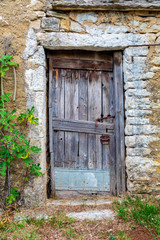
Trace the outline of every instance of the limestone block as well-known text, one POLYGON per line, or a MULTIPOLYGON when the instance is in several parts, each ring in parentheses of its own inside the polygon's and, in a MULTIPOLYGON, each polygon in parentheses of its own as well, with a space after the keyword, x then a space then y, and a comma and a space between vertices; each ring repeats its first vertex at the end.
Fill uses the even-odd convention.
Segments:
POLYGON ((60 12, 54 11, 47 11, 46 16, 49 17, 53 17, 63 19, 68 19, 69 18, 68 15, 60 12))
POLYGON ((157 67, 153 66, 150 70, 153 72, 157 72, 155 73, 160 72, 160 66, 155 66, 157 67))
POLYGON ((130 89, 142 90, 142 89, 146 88, 146 87, 148 83, 146 81, 142 81, 138 80, 139 81, 128 82, 128 81, 124 84, 124 88, 125 90, 130 89))
POLYGON ((160 9, 160 2, 157 0, 149 0, 151 1, 145 0, 138 1, 132 0, 110 0, 108 1, 100 0, 59 0, 54 0, 52 4, 55 9, 84 9, 88 10, 92 9, 101 10, 107 10, 112 9, 116 10, 133 9, 137 10, 138 9, 160 9))
POLYGON ((148 47, 135 47, 137 48, 133 47, 128 47, 130 48, 126 48, 124 52, 125 58, 127 58, 127 56, 132 57, 130 56, 135 56, 133 57, 138 56, 136 57, 141 56, 147 56, 147 55, 149 51, 148 47))
POLYGON ((46 75, 45 68, 42 66, 39 67, 35 69, 32 69, 26 70, 25 74, 25 78, 26 82, 28 85, 29 89, 36 91, 43 91, 44 89, 44 84, 46 77, 46 75))
POLYGON ((157 127, 152 125, 135 125, 137 126, 131 125, 127 125, 125 128, 125 135, 128 136, 141 135, 145 134, 147 135, 155 133, 158 131, 157 127))
POLYGON ((131 109, 142 110, 140 109, 145 110, 149 110, 151 107, 151 102, 149 98, 143 98, 145 97, 138 99, 140 98, 133 97, 135 96, 129 97, 126 95, 125 108, 125 109, 129 110, 131 109))
POLYGON ((83 32, 84 32, 84 28, 78 23, 73 21, 71 21, 71 25, 70 30, 74 32, 80 32, 78 33, 83 32))
POLYGON ((138 136, 134 135, 136 136, 126 136, 125 139, 125 145, 128 147, 133 148, 140 147, 144 148, 148 147, 149 143, 156 140, 157 138, 152 135, 148 136, 142 135, 143 136, 139 135, 138 136))
POLYGON ((130 109, 126 109, 125 113, 126 117, 144 117, 150 114, 152 114, 152 110, 140 110, 130 109))
POLYGON ((76 14, 76 19, 75 19, 78 23, 83 24, 85 22, 96 23, 97 19, 97 14, 93 12, 88 12, 84 13, 76 14))
POLYGON ((84 24, 83 24, 86 29, 86 32, 90 34, 95 36, 96 35, 113 34, 117 34, 126 33, 128 30, 128 28, 124 26, 116 26, 108 25, 108 26, 105 24, 104 23, 97 26, 98 25, 94 24, 91 25, 87 23, 86 23, 84 24))
POLYGON ((154 57, 152 61, 153 64, 157 66, 160 65, 160 57, 154 57))
POLYGON ((45 54, 44 49, 42 46, 38 46, 37 49, 37 50, 33 56, 31 56, 28 60, 28 64, 29 64, 31 63, 35 69, 35 66, 37 69, 37 66, 41 66, 46 67, 46 58, 45 54))
POLYGON ((24 53, 22 57, 25 59, 26 59, 34 54, 37 50, 37 39, 33 29, 31 28, 30 27, 26 40, 26 47, 24 53))
POLYGON ((32 21, 30 25, 30 28, 36 29, 36 30, 40 29, 40 27, 41 21, 39 20, 35 20, 37 21, 32 21))
POLYGON ((128 89, 126 92, 126 96, 130 96, 129 97, 131 96, 135 96, 139 98, 140 99, 141 98, 148 97, 152 94, 145 89, 128 89))
POLYGON ((151 27, 151 32, 152 30, 158 32, 160 31, 160 25, 156 25, 156 24, 152 26, 151 27))
MULTIPOLYGON (((121 34, 108 34, 98 35, 94 37, 88 34, 68 33, 63 32, 57 33, 51 32, 50 34, 49 32, 43 33, 41 32, 36 34, 37 37, 39 41, 42 46, 47 48, 54 49, 62 47, 65 47, 65 49, 72 49, 80 47, 82 49, 89 50, 93 49, 100 50, 107 50, 122 49, 127 46, 131 44, 135 41, 137 45, 138 44, 143 44, 148 43, 148 39, 144 36, 140 35, 128 34, 123 33, 121 34)), ((138 61, 135 65, 135 70, 138 65, 138 61)), ((140 70, 138 77, 142 73, 140 70)), ((146 68, 146 63, 145 65, 145 70, 146 68)))
POLYGON ((59 31, 59 23, 60 23, 58 19, 54 17, 44 17, 42 20, 41 27, 42 25, 42 28, 48 31, 59 31))
POLYGON ((144 80, 152 79, 154 77, 155 73, 153 72, 148 72, 146 73, 141 75, 141 79, 144 80))
POLYGON ((126 149, 127 155, 128 156, 134 157, 137 156, 142 156, 143 157, 149 155, 151 152, 152 151, 148 148, 144 148, 140 147, 142 148, 128 148, 126 149))
POLYGON ((62 21, 61 19, 60 25, 60 29, 62 29, 66 31, 69 31, 70 29, 70 21, 67 19, 63 19, 62 21))
POLYGON ((126 120, 126 125, 142 125, 149 124, 149 119, 148 118, 140 117, 127 117, 126 120))

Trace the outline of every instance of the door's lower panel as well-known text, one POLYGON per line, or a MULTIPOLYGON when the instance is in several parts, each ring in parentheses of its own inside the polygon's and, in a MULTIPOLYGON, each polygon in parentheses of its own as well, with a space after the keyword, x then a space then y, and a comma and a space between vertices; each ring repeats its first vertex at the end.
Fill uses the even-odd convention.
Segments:
POLYGON ((90 191, 110 191, 110 171, 109 169, 105 170, 85 169, 75 169, 59 168, 55 168, 55 174, 54 172, 55 180, 55 190, 76 190, 81 191, 85 190, 90 191))

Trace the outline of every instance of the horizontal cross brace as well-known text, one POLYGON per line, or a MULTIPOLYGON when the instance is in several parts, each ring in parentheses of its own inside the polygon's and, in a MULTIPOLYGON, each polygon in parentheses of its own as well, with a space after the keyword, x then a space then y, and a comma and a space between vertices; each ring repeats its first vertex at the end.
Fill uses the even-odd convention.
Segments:
POLYGON ((67 120, 57 119, 53 118, 53 130, 56 131, 61 131, 74 132, 92 134, 102 135, 106 135, 110 136, 113 135, 114 131, 114 124, 103 122, 105 123, 98 123, 97 127, 96 128, 95 122, 86 121, 76 120, 76 121, 71 120, 67 120), (113 130, 113 132, 110 131, 113 130), (109 133, 108 131, 109 129, 109 133))

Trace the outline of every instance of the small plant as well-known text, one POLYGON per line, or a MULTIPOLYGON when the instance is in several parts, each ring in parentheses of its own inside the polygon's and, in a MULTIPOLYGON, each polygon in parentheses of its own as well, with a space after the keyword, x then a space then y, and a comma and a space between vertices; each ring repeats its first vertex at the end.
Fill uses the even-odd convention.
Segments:
POLYGON ((109 240, 115 240, 116 239, 114 235, 111 233, 109 235, 109 240))
POLYGON ((129 220, 133 220, 139 224, 145 227, 150 231, 152 231, 149 229, 155 229, 159 237, 160 235, 160 200, 156 201, 149 202, 145 199, 137 196, 133 198, 129 197, 125 198, 121 203, 119 202, 115 202, 115 209, 117 212, 117 216, 120 216, 125 221, 129 220))
POLYGON ((118 239, 121 240, 132 240, 130 238, 126 236, 126 232, 124 231, 119 231, 117 234, 118 239))
POLYGON ((10 66, 19 66, 19 64, 12 61, 10 60, 12 60, 12 56, 11 56, 7 54, 8 55, 2 55, 0 58, 0 74, 3 78, 5 76, 5 72, 9 70, 10 66))

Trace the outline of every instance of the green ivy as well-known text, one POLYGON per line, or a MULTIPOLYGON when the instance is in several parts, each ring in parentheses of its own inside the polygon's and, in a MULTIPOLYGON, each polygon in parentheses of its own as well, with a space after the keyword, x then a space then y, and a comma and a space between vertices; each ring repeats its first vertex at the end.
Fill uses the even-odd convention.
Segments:
POLYGON ((10 66, 19 66, 19 64, 12 61, 10 60, 12 60, 12 56, 11 56, 7 54, 8 55, 2 55, 0 58, 0 74, 3 78, 5 76, 5 72, 8 71, 10 66))
MULTIPOLYGON (((8 190, 7 203, 10 204, 14 202, 19 195, 17 188, 11 188, 10 179, 10 171, 12 171, 10 168, 11 163, 18 160, 24 163, 24 167, 25 167, 29 170, 31 174, 33 174, 37 177, 42 175, 41 168, 39 164, 34 164, 33 156, 42 150, 36 146, 31 146, 31 141, 27 139, 25 135, 21 129, 20 125, 26 126, 30 124, 38 125, 38 119, 34 115, 35 110, 33 106, 31 109, 27 109, 26 112, 17 115, 17 108, 10 111, 5 107, 7 102, 9 105, 10 99, 10 93, 5 93, 0 96, 0 176, 5 177, 8 183, 8 190)), ((9 66, 14 65, 19 65, 11 61, 12 56, 6 55, 7 56, 2 55, 0 59, 1 64, 0 69, 0 76, 4 76, 6 71, 9 70, 9 66)), ((28 176, 24 176, 23 179, 24 181, 28 181, 28 176)))

